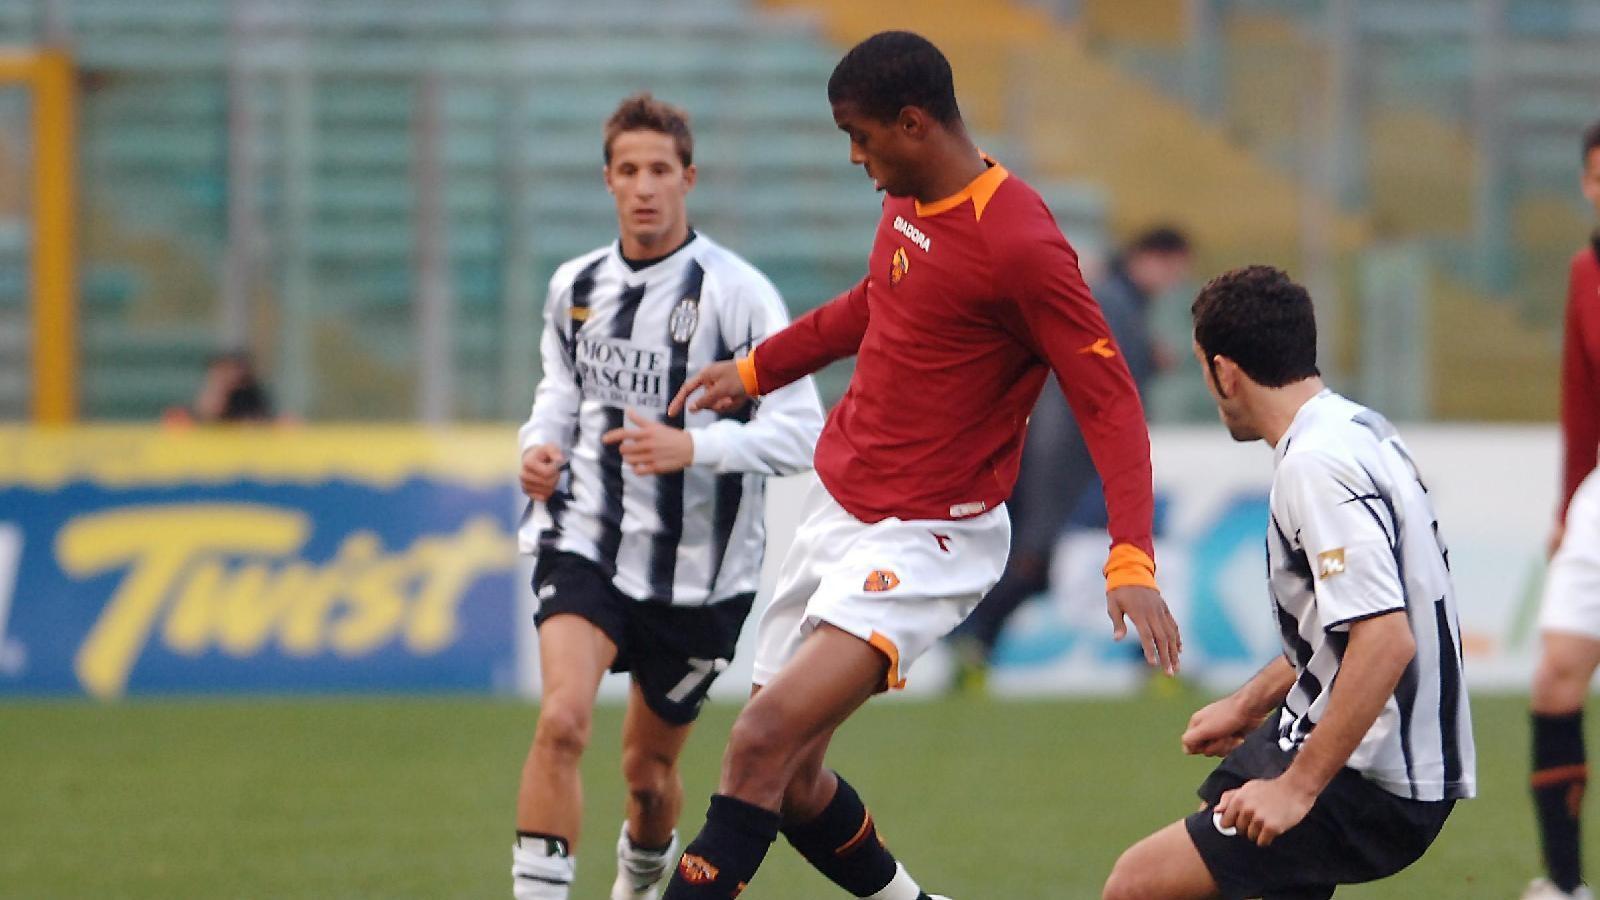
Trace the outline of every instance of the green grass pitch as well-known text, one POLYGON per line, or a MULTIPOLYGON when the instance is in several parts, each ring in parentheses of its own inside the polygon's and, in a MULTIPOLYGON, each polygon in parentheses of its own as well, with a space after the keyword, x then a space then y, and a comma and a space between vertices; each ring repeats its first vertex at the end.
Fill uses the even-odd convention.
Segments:
MULTIPOLYGON (((110 707, 78 702, 0 703, 0 895, 9 898, 509 898, 509 849, 516 778, 537 715, 533 706, 475 697, 135 701, 110 707)), ((1195 808, 1192 791, 1209 764, 1180 755, 1177 736, 1199 698, 1180 695, 1115 701, 990 702, 972 699, 871 704, 839 735, 831 760, 868 798, 888 842, 926 887, 963 900, 1092 899, 1117 855, 1129 842, 1195 808)), ((1511 898, 1536 871, 1537 854, 1525 785, 1527 733, 1524 700, 1484 697, 1475 703, 1482 799, 1462 804, 1429 856, 1389 883, 1341 890, 1349 898, 1511 898)), ((586 768, 588 831, 579 851, 577 900, 604 900, 613 872, 612 850, 620 815, 617 708, 601 708, 586 768)), ((685 755, 687 802, 682 831, 697 831, 734 708, 710 707, 685 755)), ((780 842, 745 896, 751 900, 812 900, 842 896, 780 842)))

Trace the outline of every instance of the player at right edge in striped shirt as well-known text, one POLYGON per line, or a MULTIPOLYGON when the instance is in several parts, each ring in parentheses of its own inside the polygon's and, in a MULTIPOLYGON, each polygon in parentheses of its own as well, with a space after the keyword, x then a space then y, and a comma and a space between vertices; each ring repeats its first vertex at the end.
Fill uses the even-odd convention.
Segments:
POLYGON ((1475 794, 1475 758, 1469 706, 1463 680, 1459 619, 1446 550, 1426 486, 1400 436, 1384 417, 1325 388, 1317 368, 1315 318, 1309 293, 1276 268, 1256 266, 1225 273, 1204 286, 1193 306, 1195 351, 1224 424, 1236 441, 1265 440, 1275 451, 1267 532, 1268 589, 1284 652, 1237 692, 1196 712, 1182 738, 1186 753, 1225 757, 1198 790, 1205 807, 1143 840, 1122 855, 1104 888, 1104 900, 1324 899, 1340 885, 1387 878, 1417 860, 1436 839, 1456 801, 1475 794))

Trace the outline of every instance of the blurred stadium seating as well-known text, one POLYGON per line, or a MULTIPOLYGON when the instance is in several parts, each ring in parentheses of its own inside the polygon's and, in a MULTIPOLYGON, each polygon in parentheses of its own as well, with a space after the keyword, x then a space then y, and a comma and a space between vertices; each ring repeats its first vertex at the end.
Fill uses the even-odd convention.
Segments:
MULTIPOLYGON (((285 398, 310 415, 404 417, 409 413, 414 248, 413 123, 419 74, 436 71, 444 81, 449 256, 460 319, 457 352, 465 386, 458 411, 467 418, 505 414, 495 392, 502 307, 517 302, 537 307, 534 273, 606 239, 611 228, 598 182, 598 123, 620 95, 644 86, 700 109, 715 95, 728 101, 701 124, 709 183, 700 207, 708 229, 732 230, 749 211, 739 203, 740 179, 761 177, 775 189, 764 196, 802 198, 807 223, 839 214, 824 170, 821 191, 795 189, 820 179, 796 159, 819 159, 817 116, 796 116, 785 83, 825 77, 830 54, 793 29, 751 18, 737 3, 699 0, 665 23, 637 5, 599 8, 575 19, 559 4, 453 4, 447 9, 353 1, 245 10, 240 20, 223 0, 130 4, 101 1, 73 4, 72 35, 82 77, 83 179, 93 210, 85 228, 85 411, 92 417, 145 417, 188 395, 199 355, 241 336, 218 333, 216 307, 226 279, 230 118, 243 135, 246 172, 259 229, 249 295, 252 343, 270 351, 280 340, 276 310, 296 299, 312 313, 281 341, 311 341, 316 395, 285 398), (796 137, 750 159, 733 178, 719 179, 718 163, 786 119, 800 124, 796 137), (520 298, 501 295, 511 265, 527 267, 520 298), (302 299, 282 297, 285 270, 300 266, 302 299), (230 77, 247 111, 230 110, 230 77), (749 115, 775 101, 771 115, 749 115), (339 391, 365 382, 372 390, 339 391)), ((32 3, 11 3, 4 37, 27 39, 32 3)), ((813 264, 831 248, 802 243, 771 254, 813 264)))
POLYGON ((1567 245, 1585 230, 1586 214, 1574 190, 1574 137, 1600 113, 1600 7, 1574 0, 1492 3, 1467 0, 1229 0, 1213 4, 1218 25, 1210 42, 1187 41, 1170 20, 1130 27, 1139 20, 1103 15, 1102 46, 1123 65, 1209 112, 1253 152, 1290 171, 1304 164, 1306 154, 1297 113, 1325 72, 1348 79, 1354 102, 1338 136, 1350 161, 1339 174, 1341 191, 1349 205, 1367 209, 1387 230, 1425 238, 1444 265, 1493 293, 1508 295, 1519 313, 1539 326, 1551 323, 1562 295, 1567 245), (1339 29, 1347 30, 1348 48, 1332 51, 1339 29))
MULTIPOLYGON (((232 10, 227 0, 169 0, 158 5, 86 0, 71 6, 71 30, 82 86, 82 175, 89 211, 85 225, 85 413, 92 418, 144 418, 186 397, 204 353, 245 336, 218 324, 230 250, 252 256, 246 296, 249 343, 279 360, 290 342, 307 342, 312 373, 284 398, 289 410, 315 417, 403 418, 413 413, 416 187, 413 172, 419 79, 430 72, 441 80, 449 261, 456 314, 457 417, 520 416, 531 390, 543 279, 556 264, 613 236, 614 216, 599 180, 599 125, 620 97, 647 88, 694 113, 703 180, 692 205, 697 224, 740 249, 773 277, 796 310, 813 306, 856 279, 876 204, 826 114, 823 85, 838 54, 799 18, 760 14, 733 0, 679 0, 666 17, 642 3, 598 4, 578 10, 554 1, 455 3, 446 8, 356 0, 232 10), (254 239, 246 250, 229 246, 229 174, 247 181, 254 239)), ((36 38, 38 4, 9 0, 0 6, 0 41, 36 38)), ((1068 211, 1092 227, 1098 212, 1093 191, 1058 188, 1068 211)), ((15 415, 24 401, 14 376, 4 400, 15 415)), ((3 247, 18 248, 22 227, 13 226, 3 247)), ((3 300, 13 310, 22 302, 19 284, 3 300)))
MULTIPOLYGON (((1565 261, 1588 228, 1575 187, 1577 134, 1600 112, 1600 39, 1592 5, 1575 2, 1435 3, 1428 0, 1118 0, 987 4, 980 19, 955 2, 857 4, 801 1, 784 5, 828 9, 833 37, 842 43, 909 19, 952 51, 967 103, 987 125, 1021 136, 1037 172, 1095 179, 1106 187, 1112 229, 1123 234, 1155 218, 1179 218, 1200 236, 1202 271, 1267 259, 1298 271, 1319 289, 1335 380, 1401 415, 1465 419, 1542 419, 1554 414, 1555 313, 1564 298, 1565 261), (1418 302, 1428 328, 1413 336, 1408 380, 1430 382, 1424 405, 1414 409, 1383 392, 1392 350, 1364 342, 1363 309, 1418 302), (1407 299, 1401 283, 1372 278, 1395 251, 1412 254, 1425 294, 1407 299), (1049 19, 1051 6, 1074 10, 1072 17, 1049 19)), ((1206 413, 1191 390, 1184 403, 1155 406, 1157 414, 1206 413)), ((1170 339, 1185 339, 1180 317, 1168 322, 1170 339)))
MULTIPOLYGON (((1178 219, 1200 237, 1202 272, 1255 259, 1287 265, 1314 281, 1328 310, 1330 369, 1375 391, 1396 380, 1431 385, 1417 403, 1390 401, 1406 415, 1473 419, 1546 417, 1552 410, 1553 334, 1565 256, 1586 227, 1572 188, 1574 134, 1600 107, 1600 10, 1578 0, 1035 0, 892 2, 860 4, 836 0, 611 0, 576 7, 553 0, 472 0, 444 5, 366 0, 258 4, 228 0, 0 0, 0 44, 65 40, 78 67, 83 413, 90 418, 146 418, 188 396, 204 356, 225 345, 247 344, 264 359, 286 410, 309 419, 406 419, 419 414, 418 247, 440 244, 451 309, 448 419, 502 419, 521 415, 535 375, 541 282, 557 261, 608 239, 613 221, 598 179, 598 124, 620 96, 647 87, 695 114, 703 179, 693 205, 697 223, 769 271, 798 312, 856 279, 875 204, 826 115, 823 86, 840 47, 875 29, 912 23, 947 47, 957 63, 964 103, 986 146, 1045 189, 1072 237, 1094 253, 1148 221, 1178 219), (1416 307, 1415 361, 1398 371, 1363 339, 1363 313, 1385 302, 1416 307), (420 146, 439 147, 442 220, 419 225, 420 146), (437 86, 438 128, 421 129, 428 83, 437 86)), ((0 166, 0 319, 7 341, 0 369, 0 414, 20 418, 27 408, 26 128, 14 127, 0 166)), ((1154 412, 1167 421, 1207 413, 1190 385, 1158 394, 1154 412)), ((0 121, 21 126, 28 102, 12 89, 0 92, 0 121)), ((1185 323, 1165 310, 1162 327, 1181 344, 1185 323)))

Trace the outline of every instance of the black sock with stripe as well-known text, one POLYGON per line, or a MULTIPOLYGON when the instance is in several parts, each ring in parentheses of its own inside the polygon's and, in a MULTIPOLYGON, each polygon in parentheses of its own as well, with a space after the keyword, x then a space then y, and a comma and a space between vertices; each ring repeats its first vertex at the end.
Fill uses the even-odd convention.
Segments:
POLYGON ((835 794, 821 813, 809 822, 785 825, 781 831, 794 848, 819 871, 837 885, 858 898, 870 897, 887 887, 896 875, 897 862, 878 837, 873 819, 858 794, 842 777, 838 777, 835 794))
POLYGON ((779 822, 778 814, 726 795, 713 795, 702 832, 687 846, 661 900, 729 900, 739 896, 753 877, 778 834, 779 822))
POLYGON ((1533 771, 1531 782, 1546 869, 1550 879, 1560 890, 1570 893, 1582 883, 1581 848, 1581 806, 1587 783, 1587 770, 1583 731, 1583 712, 1564 715, 1533 714, 1533 771))

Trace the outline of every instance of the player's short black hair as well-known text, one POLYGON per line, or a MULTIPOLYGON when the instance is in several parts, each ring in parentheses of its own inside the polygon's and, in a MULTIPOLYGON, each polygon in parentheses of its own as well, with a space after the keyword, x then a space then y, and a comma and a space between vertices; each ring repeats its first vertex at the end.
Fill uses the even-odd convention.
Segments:
POLYGON ((1279 387, 1319 375, 1317 364, 1317 332, 1312 300, 1305 288, 1291 280, 1285 272, 1270 266, 1258 265, 1235 269, 1214 278, 1202 288, 1191 308, 1195 338, 1210 368, 1218 355, 1232 359, 1254 382, 1267 387, 1279 387))
POLYGON ((828 97, 831 104, 850 102, 866 114, 880 121, 892 121, 907 105, 921 108, 940 122, 948 124, 960 120, 951 66, 942 52, 924 37, 908 31, 884 31, 864 40, 851 49, 835 67, 828 84, 828 97))
POLYGON ((604 129, 603 158, 606 165, 611 164, 612 146, 617 136, 626 132, 643 130, 659 132, 673 139, 678 157, 685 169, 693 163, 693 138, 688 114, 681 108, 655 98, 649 91, 643 91, 625 98, 606 122, 604 129))
POLYGON ((1597 120, 1586 129, 1583 136, 1583 148, 1581 161, 1587 166, 1590 153, 1600 148, 1600 120, 1597 120))
POLYGON ((1191 243, 1185 232, 1175 226, 1163 225, 1149 228, 1135 236, 1127 245, 1124 252, 1128 255, 1135 255, 1147 253, 1166 255, 1188 254, 1192 252, 1191 243))

